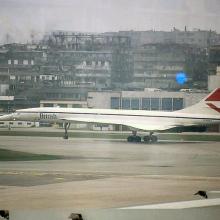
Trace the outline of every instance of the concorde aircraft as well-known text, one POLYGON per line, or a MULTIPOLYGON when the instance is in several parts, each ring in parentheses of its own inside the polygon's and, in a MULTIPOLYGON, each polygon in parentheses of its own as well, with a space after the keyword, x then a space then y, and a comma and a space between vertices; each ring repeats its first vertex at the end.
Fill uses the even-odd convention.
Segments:
POLYGON ((78 122, 123 125, 131 128, 133 134, 127 138, 128 142, 141 142, 141 137, 137 135, 137 130, 148 131, 150 134, 143 137, 144 142, 148 143, 157 141, 157 136, 153 135, 154 132, 168 131, 175 128, 198 127, 216 124, 220 124, 220 88, 217 88, 206 97, 198 103, 194 105, 181 110, 170 112, 135 110, 126 110, 104 109, 67 108, 53 107, 45 107, 24 109, 18 110, 14 113, 6 115, 0 117, 0 121, 8 121, 13 120, 26 121, 30 121, 55 122, 64 123, 64 127, 65 131, 64 138, 68 140, 68 130, 70 123, 78 122))

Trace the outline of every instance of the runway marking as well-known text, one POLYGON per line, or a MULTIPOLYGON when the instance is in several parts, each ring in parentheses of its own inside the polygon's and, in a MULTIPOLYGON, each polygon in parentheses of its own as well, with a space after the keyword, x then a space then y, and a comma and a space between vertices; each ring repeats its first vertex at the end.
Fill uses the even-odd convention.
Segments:
MULTIPOLYGON (((200 176, 191 176, 175 175, 151 175, 139 174, 141 175, 136 175, 135 177, 147 178, 156 179, 172 179, 181 180, 179 179, 184 180, 207 180, 209 181, 220 180, 220 177, 216 177, 200 176)), ((130 178, 134 178, 134 176, 130 176, 132 177, 130 178)))
POLYGON ((0 175, 4 175, 2 174, 7 175, 21 175, 26 173, 24 172, 18 171, 20 172, 12 171, 0 171, 0 175))
POLYGON ((65 180, 65 178, 57 177, 58 178, 53 178, 56 180, 65 180))
POLYGON ((48 174, 49 173, 27 173, 27 176, 29 174, 35 176, 44 176, 48 174))

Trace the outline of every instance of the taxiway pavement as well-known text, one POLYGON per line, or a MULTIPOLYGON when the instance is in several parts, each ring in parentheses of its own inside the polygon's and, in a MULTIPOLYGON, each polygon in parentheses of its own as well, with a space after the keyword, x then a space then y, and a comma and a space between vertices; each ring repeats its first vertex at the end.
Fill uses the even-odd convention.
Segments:
POLYGON ((133 143, 117 140, 79 139, 77 138, 66 140, 60 138, 45 137, 0 136, 0 148, 5 149, 34 153, 59 155, 66 156, 61 160, 17 161, 0 161, 0 207, 12 209, 78 208, 107 208, 131 206, 164 202, 171 202, 197 199, 199 197, 192 195, 199 190, 220 190, 220 151, 219 142, 168 142, 166 141, 155 144, 133 143))

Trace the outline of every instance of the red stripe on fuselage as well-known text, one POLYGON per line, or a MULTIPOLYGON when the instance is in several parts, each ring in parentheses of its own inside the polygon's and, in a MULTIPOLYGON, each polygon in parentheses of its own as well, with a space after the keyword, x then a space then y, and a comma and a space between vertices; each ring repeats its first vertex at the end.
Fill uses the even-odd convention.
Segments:
POLYGON ((220 101, 220 88, 218 88, 215 92, 208 97, 205 101, 220 101))
POLYGON ((213 104, 211 103, 206 103, 209 107, 216 111, 220 113, 220 108, 219 108, 213 104))

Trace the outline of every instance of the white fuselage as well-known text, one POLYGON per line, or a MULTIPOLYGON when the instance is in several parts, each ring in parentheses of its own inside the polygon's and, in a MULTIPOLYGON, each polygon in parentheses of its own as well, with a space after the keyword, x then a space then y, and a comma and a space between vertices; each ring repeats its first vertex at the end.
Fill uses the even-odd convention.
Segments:
POLYGON ((73 108, 60 108, 54 107, 48 108, 44 107, 42 108, 34 108, 28 109, 18 110, 10 116, 14 120, 31 121, 54 122, 76 122, 97 123, 116 124, 120 124, 132 127, 143 130, 153 131, 160 130, 166 130, 173 127, 189 126, 198 125, 220 124, 220 117, 215 115, 193 114, 186 113, 182 113, 177 111, 173 112, 150 111, 140 110, 125 110, 103 109, 95 109, 73 108))

